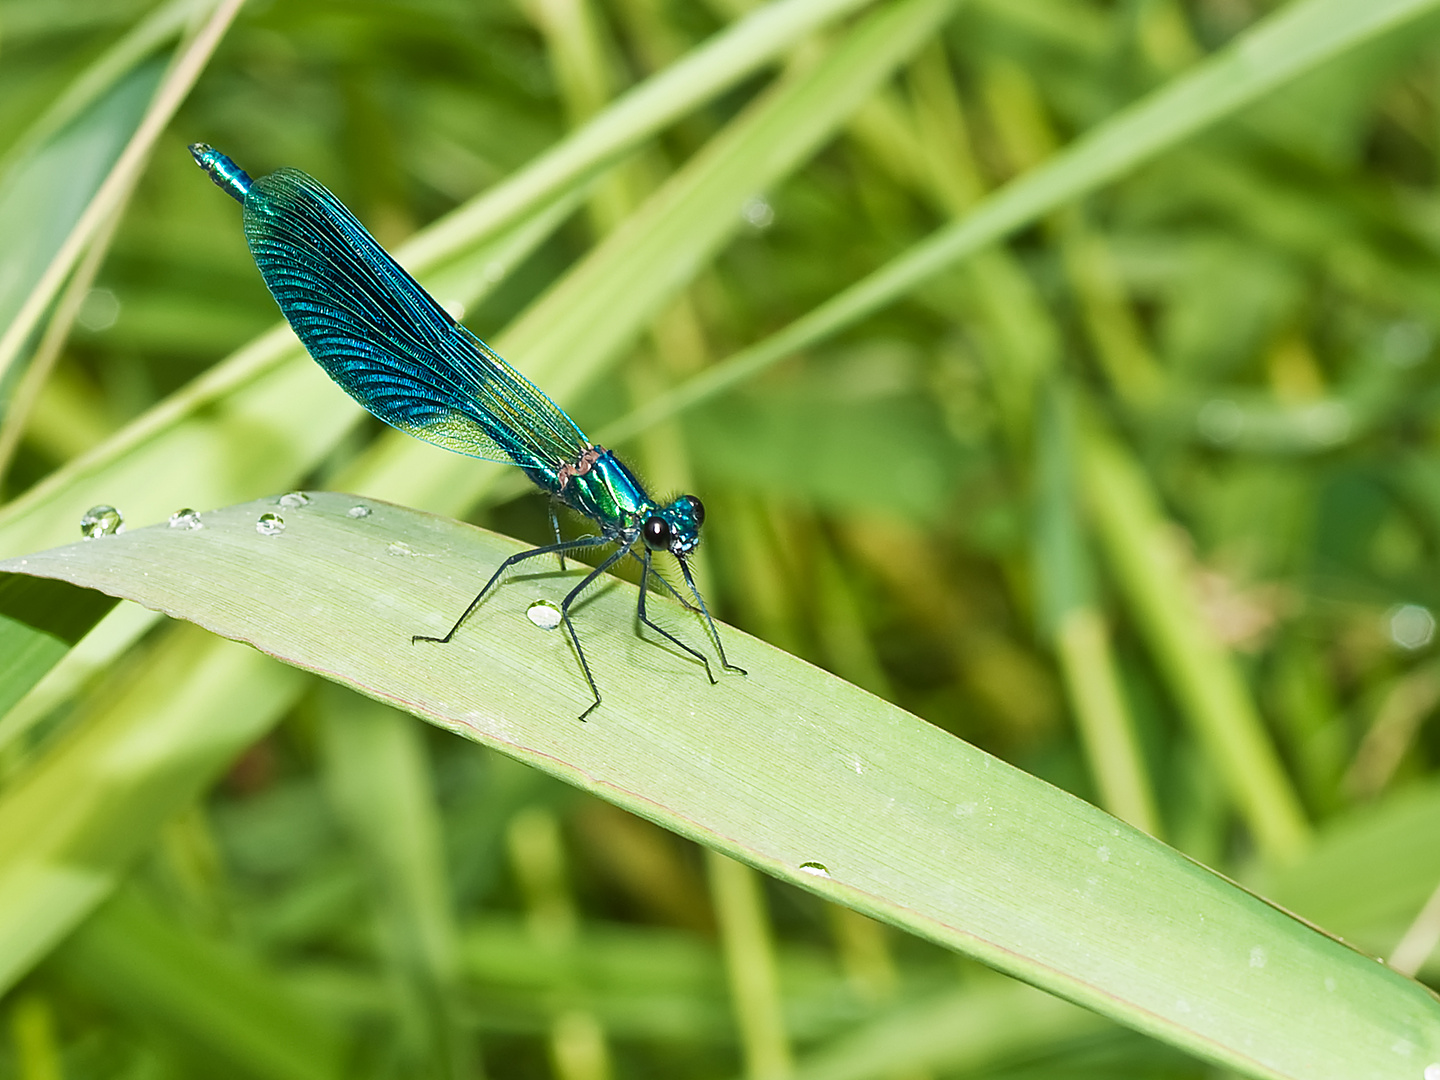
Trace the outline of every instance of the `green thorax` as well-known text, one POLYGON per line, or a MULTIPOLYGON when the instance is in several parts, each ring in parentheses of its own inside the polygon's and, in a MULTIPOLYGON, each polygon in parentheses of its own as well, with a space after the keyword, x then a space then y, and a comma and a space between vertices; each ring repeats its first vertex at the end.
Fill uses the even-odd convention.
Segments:
POLYGON ((571 508, 595 521, 605 532, 623 532, 636 528, 643 519, 659 509, 635 475, 609 451, 596 445, 575 463, 563 468, 556 480, 559 496, 571 508))

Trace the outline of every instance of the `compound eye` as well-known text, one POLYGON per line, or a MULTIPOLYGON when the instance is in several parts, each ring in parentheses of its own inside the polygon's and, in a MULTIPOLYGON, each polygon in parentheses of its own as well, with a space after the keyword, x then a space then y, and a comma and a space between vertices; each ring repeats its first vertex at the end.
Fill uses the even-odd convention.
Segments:
POLYGON ((642 533, 645 544, 652 550, 668 550, 672 537, 672 531, 669 523, 663 518, 655 516, 646 519, 642 527, 642 533))
POLYGON ((692 518, 697 527, 703 524, 705 517, 705 509, 703 504, 700 499, 692 495, 684 496, 689 505, 692 518))

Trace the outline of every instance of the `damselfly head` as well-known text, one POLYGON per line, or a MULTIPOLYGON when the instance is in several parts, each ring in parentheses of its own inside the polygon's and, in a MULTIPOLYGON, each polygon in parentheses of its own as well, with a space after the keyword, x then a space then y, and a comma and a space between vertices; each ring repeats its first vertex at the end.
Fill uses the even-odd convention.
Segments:
POLYGON ((667 550, 678 557, 686 555, 698 545, 700 527, 704 520, 704 507, 699 499, 689 494, 677 498, 646 518, 642 525, 642 536, 647 547, 654 551, 667 550))

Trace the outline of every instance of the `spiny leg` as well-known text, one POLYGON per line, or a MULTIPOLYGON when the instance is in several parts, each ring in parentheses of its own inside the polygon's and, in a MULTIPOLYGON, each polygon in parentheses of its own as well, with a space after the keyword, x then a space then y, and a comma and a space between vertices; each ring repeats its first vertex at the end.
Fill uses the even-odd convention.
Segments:
MULTIPOLYGON (((680 593, 665 577, 656 570, 650 569, 649 573, 687 610, 698 614, 700 610, 680 593)), ((632 548, 628 549, 630 555, 645 568, 649 568, 651 551, 647 548, 644 558, 632 548)))
POLYGON ((551 553, 560 553, 592 547, 611 542, 607 538, 600 536, 587 536, 532 549, 509 557, 503 561, 480 591, 444 636, 412 635, 412 644, 422 641, 448 644, 460 627, 476 609, 508 568, 526 560, 551 553))
MULTIPOLYGON (((552 498, 547 501, 547 507, 555 541, 557 547, 563 543, 556 511, 556 500, 552 498)), ((557 551, 560 571, 564 572, 566 568, 564 549, 557 551)))
POLYGON ((662 577, 651 568, 651 551, 647 548, 642 560, 643 570, 638 597, 637 614, 641 622, 690 655, 696 658, 704 665, 708 679, 714 686, 716 682, 707 657, 701 652, 679 640, 676 636, 648 619, 646 612, 647 579, 652 575, 664 582, 662 577))
POLYGON ((748 676, 748 671, 728 662, 717 629, 705 603, 695 584, 689 566, 683 557, 675 556, 680 567, 686 583, 695 599, 704 618, 711 637, 716 646, 723 669, 748 676))
POLYGON ((584 675, 594 695, 594 701, 580 714, 579 719, 583 722, 593 710, 601 704, 601 696, 590 669, 569 613, 570 607, 586 588, 623 557, 628 549, 619 548, 598 565, 573 589, 566 595, 560 607, 561 620, 573 644, 584 675))

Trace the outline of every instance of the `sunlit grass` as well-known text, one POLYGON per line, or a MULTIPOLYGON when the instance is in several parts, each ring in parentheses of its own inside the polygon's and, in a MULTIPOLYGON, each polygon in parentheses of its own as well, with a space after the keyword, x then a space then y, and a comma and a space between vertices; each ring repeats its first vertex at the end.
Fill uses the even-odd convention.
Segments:
MULTIPOLYGON (((81 264, 53 373, 22 396, 17 369, 0 390, 24 415, 3 474, 0 557, 71 542, 89 505, 116 503, 133 527, 301 486, 361 491, 543 541, 545 512, 508 474, 378 431, 280 334, 234 215, 183 150, 204 138, 256 173, 291 164, 315 174, 591 433, 612 430, 644 476, 706 499, 706 588, 724 618, 1125 819, 1378 955, 1434 980, 1433 935, 1420 915, 1440 879, 1434 780, 1440 488, 1434 478, 1437 120, 1435 22, 1420 3, 1258 5, 1027 3, 786 4, 780 18, 716 38, 746 4, 273 5, 243 12, 155 150, 103 257, 81 264)), ((0 722, 0 819, 17 824, 0 852, 64 852, 0 898, 0 969, 11 974, 0 1074, 512 1077, 686 1076, 1207 1075, 1200 1061, 992 977, 942 951, 785 885, 748 886, 683 840, 528 769, 232 645, 118 610, 0 722), (92 767, 110 778, 123 806, 75 784, 92 767)), ((188 24, 171 7, 13 4, 0 9, 0 310, 17 311, 131 134, 188 24)), ((0 703, 36 681, 101 609, 34 639, 33 604, 0 629, 30 650, 0 675, 0 703)), ((1041 834, 1024 834, 1019 865, 1062 868, 1041 834)), ((1296 1030, 1279 1032, 1257 1059, 1305 1061, 1296 1030)), ((1404 1036, 1422 1057, 1440 1022, 1420 1011, 1404 1036)), ((1236 940, 1238 988, 1259 946, 1236 940)), ((1375 1075, 1419 1077, 1436 1054, 1375 1075)), ((682 683, 666 684, 665 708, 689 708, 682 683)), ((1190 1001, 1227 988, 1175 986, 1190 1001)))

